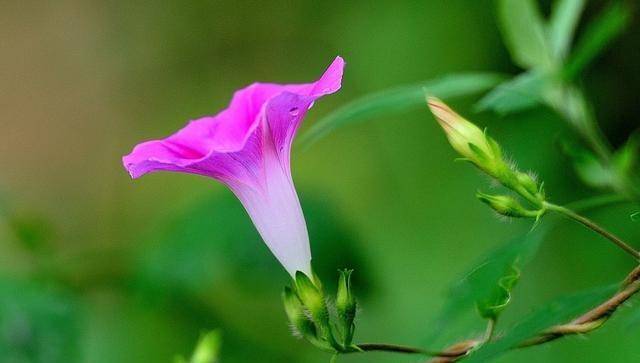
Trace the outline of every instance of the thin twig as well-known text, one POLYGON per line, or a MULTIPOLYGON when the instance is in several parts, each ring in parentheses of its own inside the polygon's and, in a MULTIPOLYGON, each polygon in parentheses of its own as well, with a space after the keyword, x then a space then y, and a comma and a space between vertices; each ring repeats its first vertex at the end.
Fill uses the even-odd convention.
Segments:
POLYGON ((621 239, 621 238, 608 231, 593 221, 581 215, 576 213, 570 209, 550 203, 545 203, 545 207, 549 209, 557 212, 580 223, 604 237, 612 242, 629 254, 633 256, 636 260, 640 260, 640 252, 621 239))
MULTIPOLYGON (((363 352, 373 351, 392 352, 396 353, 413 354, 419 354, 429 356, 438 356, 447 353, 430 351, 419 348, 391 344, 377 343, 363 343, 356 346, 363 352)), ((452 353, 451 356, 455 356, 452 353)))
MULTIPOLYGON (((546 330, 530 339, 526 340, 515 346, 512 349, 529 347, 546 343, 570 335, 589 333, 599 328, 629 299, 640 291, 640 265, 628 274, 621 284, 621 288, 612 296, 604 302, 568 323, 557 325, 546 330)), ((470 354, 476 349, 487 342, 487 336, 493 336, 494 323, 489 323, 486 334, 481 338, 462 341, 455 344, 440 352, 427 350, 419 348, 389 344, 368 343, 356 345, 360 349, 343 353, 351 353, 375 351, 424 355, 432 357, 428 363, 450 363, 455 362, 470 354)))
MULTIPOLYGON (((534 337, 519 344, 512 348, 524 348, 543 344, 570 335, 589 333, 601 327, 615 312, 620 307, 630 298, 640 291, 640 266, 638 266, 628 275, 622 283, 620 290, 607 300, 601 304, 575 319, 566 324, 557 325, 541 333, 534 337)), ((481 339, 459 342, 442 352, 445 353, 429 361, 432 363, 448 363, 457 361, 469 354, 482 342, 482 338, 481 339), (454 354, 459 354, 456 356, 451 356, 454 354)))

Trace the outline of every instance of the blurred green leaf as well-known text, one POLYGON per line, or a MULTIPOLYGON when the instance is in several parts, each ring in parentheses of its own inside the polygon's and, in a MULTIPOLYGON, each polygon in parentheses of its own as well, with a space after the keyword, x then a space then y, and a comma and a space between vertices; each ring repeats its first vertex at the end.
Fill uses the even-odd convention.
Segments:
POLYGON ((48 220, 40 216, 31 214, 32 215, 13 215, 8 219, 9 225, 16 237, 23 247, 30 251, 41 251, 47 247, 53 236, 53 228, 48 220))
POLYGON ((535 254, 548 229, 541 227, 523 236, 513 239, 490 253, 471 269, 459 283, 452 288, 448 305, 458 306, 471 302, 491 301, 496 296, 502 296, 505 288, 512 288, 515 281, 506 280, 516 280, 519 275, 518 269, 526 265, 535 254))
POLYGON ((498 16, 500 25, 504 40, 514 62, 521 67, 526 69, 537 68, 541 67, 546 68, 551 64, 551 53, 546 38, 544 21, 535 0, 498 0, 498 16))
POLYGON ((324 117, 314 124, 299 140, 300 144, 310 145, 327 134, 339 127, 373 117, 379 117, 420 107, 426 107, 425 94, 436 96, 440 98, 447 98, 464 96, 486 91, 504 79, 502 75, 491 73, 465 73, 461 74, 453 74, 414 85, 403 86, 369 94, 350 102, 324 117))
POLYGON ((73 296, 65 293, 54 288, 34 283, 14 280, 2 279, 0 283, 0 360, 4 362, 45 363, 69 363, 78 361, 79 321, 79 308, 73 296))
POLYGON ((218 362, 222 341, 220 331, 214 330, 206 333, 201 336, 191 357, 188 361, 183 357, 176 357, 173 363, 214 363, 218 362))
POLYGON ((511 113, 525 110, 534 106, 542 101, 542 94, 552 78, 542 71, 530 71, 521 74, 511 79, 500 84, 483 97, 476 105, 477 111, 482 111, 491 110, 499 114, 505 115, 511 113))
POLYGON ((595 188, 603 188, 612 187, 614 184, 614 178, 610 170, 589 150, 576 143, 569 141, 563 141, 563 152, 570 157, 574 168, 578 176, 585 184, 595 188))
MULTIPOLYGON (((288 276, 261 239, 239 201, 230 193, 205 198, 190 209, 177 216, 149 239, 155 242, 143 246, 138 257, 137 268, 138 281, 146 287, 158 292, 174 292, 199 295, 206 291, 214 291, 219 288, 232 286, 236 289, 250 291, 256 294, 262 291, 280 291, 282 283, 287 281, 288 276)), ((302 198, 302 203, 312 244, 315 272, 327 279, 334 288, 337 268, 350 267, 358 269, 359 275, 366 276, 366 269, 355 245, 355 240, 325 200, 302 198)), ((364 280, 359 282, 367 285, 364 280)))
POLYGON ((628 319, 627 327, 632 329, 636 329, 640 328, 640 309, 636 305, 634 311, 632 311, 629 318, 628 319))
POLYGON ((613 39, 620 35, 630 21, 630 10, 620 2, 615 2, 606 9, 594 20, 589 25, 580 38, 563 71, 566 78, 570 79, 576 76, 595 58, 602 52, 613 39))
POLYGON ((572 40, 581 15, 584 9, 586 0, 556 0, 552 11, 549 26, 549 39, 551 48, 555 59, 562 60, 568 53, 570 46, 572 40))
POLYGON ((499 314, 510 300, 511 290, 514 286, 519 276, 519 270, 527 264, 535 255, 541 242, 547 234, 548 228, 544 226, 540 226, 527 234, 509 241, 486 255, 458 281, 450 288, 445 301, 444 308, 434 323, 430 324, 434 327, 428 343, 440 335, 445 326, 450 326, 456 321, 471 307, 476 307, 486 317, 491 317, 494 313, 499 314))
POLYGON ((520 278, 520 271, 516 265, 517 261, 512 265, 507 267, 504 274, 497 282, 494 288, 490 290, 489 295, 485 298, 478 300, 476 304, 479 312, 482 317, 488 319, 497 319, 500 314, 508 305, 511 299, 511 292, 519 280, 520 278))
POLYGON ((496 358, 503 353, 546 329, 558 324, 564 323, 594 307, 604 299, 616 291, 618 287, 618 283, 610 286, 602 287, 573 295, 562 297, 548 304, 531 314, 515 325, 512 329, 508 330, 498 339, 481 347, 465 360, 467 362, 486 362, 496 358))
POLYGON ((624 145, 623 145, 614 153, 612 162, 613 166, 620 175, 632 175, 638 165, 640 154, 640 136, 636 134, 630 137, 624 145))

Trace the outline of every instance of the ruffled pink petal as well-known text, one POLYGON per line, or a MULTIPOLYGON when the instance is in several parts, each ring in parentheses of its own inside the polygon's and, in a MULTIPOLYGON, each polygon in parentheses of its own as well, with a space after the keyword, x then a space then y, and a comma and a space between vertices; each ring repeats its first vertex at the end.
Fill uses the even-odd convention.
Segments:
MULTIPOLYGON (((141 143, 128 155, 123 158, 123 164, 133 178, 155 171, 172 171, 207 175, 217 179, 222 175, 226 175, 227 168, 216 170, 226 158, 220 158, 219 154, 238 152, 243 149, 263 118, 262 113, 267 103, 277 96, 285 92, 299 96, 302 102, 294 102, 287 111, 303 116, 315 100, 324 95, 336 92, 340 88, 344 65, 342 57, 337 57, 318 81, 307 84, 289 84, 285 85, 266 83, 255 83, 235 93, 228 108, 214 116, 208 116, 189 122, 183 129, 163 140, 158 140, 141 143), (205 164, 215 168, 203 173, 205 164), (216 162, 202 163, 209 158, 218 159, 216 162), (295 110, 298 104, 304 104, 301 109, 295 110), (197 169, 193 164, 198 164, 197 169)), ((285 123, 274 123, 271 127, 278 142, 289 145, 282 148, 287 150, 303 117, 296 117, 285 123)), ((286 107, 279 102, 277 107, 286 107)))

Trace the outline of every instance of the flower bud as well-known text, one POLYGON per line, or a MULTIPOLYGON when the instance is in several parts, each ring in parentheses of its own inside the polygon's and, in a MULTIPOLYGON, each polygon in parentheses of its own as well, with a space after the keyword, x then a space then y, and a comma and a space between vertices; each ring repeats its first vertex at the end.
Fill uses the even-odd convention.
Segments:
POLYGON ((450 143, 455 150, 465 158, 490 175, 497 178, 505 171, 508 167, 502 158, 502 154, 499 145, 484 132, 474 124, 466 120, 450 108, 440 100, 434 97, 428 97, 427 100, 429 108, 444 131, 450 143))
POLYGON ((343 332, 343 340, 342 344, 345 346, 349 346, 352 340, 355 327, 354 322, 357 304, 354 296, 351 290, 351 275, 354 270, 341 270, 340 274, 336 299, 336 309, 341 327, 343 332))
POLYGON ((511 217, 534 218, 539 217, 541 211, 529 210, 523 207, 515 198, 504 195, 491 195, 480 192, 477 192, 476 196, 481 201, 488 205, 499 214, 511 217))

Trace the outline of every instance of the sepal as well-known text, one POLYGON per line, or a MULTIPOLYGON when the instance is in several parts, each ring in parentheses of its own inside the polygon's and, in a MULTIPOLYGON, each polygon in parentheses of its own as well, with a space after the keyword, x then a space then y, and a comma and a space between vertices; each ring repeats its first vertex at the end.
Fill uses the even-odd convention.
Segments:
POLYGON ((339 326, 342 333, 342 345, 346 347, 350 346, 352 341, 355 328, 354 320, 356 315, 357 305, 355 297, 352 292, 351 281, 352 270, 345 269, 339 271, 340 275, 338 284, 338 288, 336 298, 336 310, 339 321, 339 326))
POLYGON ((541 210, 529 210, 524 207, 513 197, 505 195, 492 195, 483 193, 478 191, 475 196, 481 201, 486 204, 499 214, 510 217, 525 218, 539 218, 543 211, 541 210))

